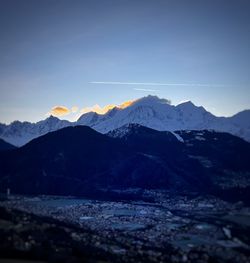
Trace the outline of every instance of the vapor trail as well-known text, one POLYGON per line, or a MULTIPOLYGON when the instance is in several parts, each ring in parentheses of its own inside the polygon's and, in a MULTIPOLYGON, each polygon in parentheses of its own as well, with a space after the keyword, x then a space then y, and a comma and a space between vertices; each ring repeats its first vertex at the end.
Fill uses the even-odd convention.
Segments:
POLYGON ((93 84, 100 84, 117 85, 132 85, 149 86, 190 86, 207 87, 225 87, 225 85, 217 84, 212 84, 188 83, 170 83, 146 82, 124 82, 106 81, 93 81, 88 83, 93 84))
POLYGON ((141 91, 146 91, 153 92, 158 91, 160 90, 153 89, 139 88, 134 88, 134 90, 141 91))

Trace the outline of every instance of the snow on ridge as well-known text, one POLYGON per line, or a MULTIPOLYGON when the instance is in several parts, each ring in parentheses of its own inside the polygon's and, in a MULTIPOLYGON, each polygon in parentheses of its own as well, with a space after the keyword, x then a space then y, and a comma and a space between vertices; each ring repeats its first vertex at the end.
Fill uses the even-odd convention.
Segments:
POLYGON ((184 143, 184 139, 178 134, 174 132, 171 132, 177 139, 179 141, 183 143, 184 143))
POLYGON ((198 107, 189 101, 180 104, 176 106, 170 104, 168 100, 159 98, 155 96, 148 96, 137 100, 127 107, 120 109, 115 108, 102 115, 97 113, 89 112, 84 114, 75 122, 70 122, 65 120, 61 120, 55 117, 50 117, 42 121, 36 123, 22 122, 17 121, 7 125, 0 125, 0 138, 16 146, 21 146, 33 139, 49 132, 57 130, 68 126, 85 125, 90 127, 103 134, 108 133, 121 127, 124 127, 120 131, 120 137, 128 131, 130 124, 136 124, 161 131, 172 131, 176 138, 175 130, 213 130, 217 132, 228 132, 244 139, 250 142, 250 110, 245 111, 232 117, 217 117, 207 111, 202 107, 198 107))
POLYGON ((65 120, 61 120, 55 117, 51 116, 43 120, 36 123, 24 122, 16 121, 12 122, 9 126, 8 124, 5 129, 1 132, 0 137, 1 138, 10 143, 18 147, 19 147, 34 139, 43 135, 49 132, 55 131, 68 126, 71 126, 71 123, 65 120))
POLYGON ((126 136, 131 133, 133 129, 138 128, 142 125, 140 125, 135 123, 129 123, 125 125, 124 125, 121 127, 108 132, 107 135, 114 138, 122 138, 126 136))

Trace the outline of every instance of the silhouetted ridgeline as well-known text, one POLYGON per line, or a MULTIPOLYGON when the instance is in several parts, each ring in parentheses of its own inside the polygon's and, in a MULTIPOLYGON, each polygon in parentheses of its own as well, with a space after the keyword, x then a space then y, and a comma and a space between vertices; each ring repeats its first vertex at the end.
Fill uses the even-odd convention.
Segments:
POLYGON ((179 191, 196 191, 200 193, 211 193, 225 189, 229 190, 238 187, 242 189, 250 185, 249 179, 250 169, 250 144, 242 139, 226 133, 219 133, 211 131, 180 131, 175 133, 158 131, 138 125, 131 125, 125 134, 119 138, 101 134, 90 128, 85 126, 68 127, 42 136, 22 147, 9 152, 0 153, 0 188, 3 193, 9 187, 13 193, 26 194, 80 195, 86 194, 104 188, 117 189, 132 188, 159 189, 169 189, 179 191))

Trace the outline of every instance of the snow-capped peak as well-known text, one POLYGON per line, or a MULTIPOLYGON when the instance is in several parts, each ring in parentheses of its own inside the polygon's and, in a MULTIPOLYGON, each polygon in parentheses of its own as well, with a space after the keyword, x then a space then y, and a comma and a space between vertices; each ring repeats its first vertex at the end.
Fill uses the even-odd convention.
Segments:
POLYGON ((48 117, 43 121, 51 122, 54 121, 60 121, 60 119, 52 115, 51 115, 48 117))
POLYGON ((193 107, 197 107, 190 101, 184 101, 186 102, 182 102, 177 105, 177 107, 186 107, 190 108, 193 107))
POLYGON ((83 125, 89 126, 102 133, 107 133, 118 128, 123 127, 120 132, 122 134, 126 133, 131 128, 131 124, 135 124, 161 131, 169 131, 173 132, 177 130, 206 130, 206 129, 224 132, 228 132, 250 141, 250 110, 247 110, 228 118, 224 117, 217 117, 207 111, 201 106, 197 106, 190 101, 184 102, 176 106, 172 105, 169 100, 150 95, 139 99, 122 104, 123 106, 114 107, 104 114, 99 114, 95 112, 84 113, 76 122, 70 122, 51 116, 44 120, 36 123, 22 122, 16 121, 8 125, 0 124, 0 138, 16 146, 20 146, 26 143, 32 139, 42 135, 48 132, 54 131, 68 126, 83 125))
POLYGON ((81 122, 77 124, 88 125, 100 132, 105 133, 123 126, 130 123, 135 123, 154 129, 162 131, 189 130, 197 130, 212 129, 212 130, 229 132, 240 137, 250 140, 250 126, 245 124, 250 122, 250 118, 248 118, 248 114, 241 114, 243 115, 229 118, 223 118, 217 117, 207 111, 201 106, 197 106, 190 101, 184 102, 176 106, 170 104, 170 101, 166 99, 161 99, 156 96, 150 95, 134 101, 131 105, 123 109, 115 110, 112 114, 109 112, 101 116, 97 114, 94 120, 81 122), (245 125, 242 131, 243 121, 245 125), (246 119, 242 121, 241 118, 246 119))
POLYGON ((164 99, 165 98, 160 98, 156 96, 150 95, 143 97, 137 100, 135 100, 133 104, 142 105, 146 105, 163 104, 169 104, 171 103, 170 100, 164 99))
POLYGON ((21 146, 25 144, 31 140, 47 133, 53 131, 72 125, 73 124, 65 120, 61 120, 56 117, 52 116, 50 116, 44 120, 40 121, 36 123, 25 122, 15 121, 8 125, 3 129, 1 131, 0 137, 6 141, 16 146, 21 146))

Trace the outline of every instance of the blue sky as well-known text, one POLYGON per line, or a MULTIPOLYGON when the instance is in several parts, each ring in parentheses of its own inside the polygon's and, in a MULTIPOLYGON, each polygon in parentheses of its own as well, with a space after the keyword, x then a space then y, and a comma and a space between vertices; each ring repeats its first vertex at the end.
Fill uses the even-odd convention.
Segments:
MULTIPOLYGON (((96 105, 117 104, 151 94, 170 99, 174 105, 184 100, 191 100, 198 105, 202 105, 208 110, 217 115, 230 116, 239 111, 250 108, 250 2, 246 0, 220 0, 216 1, 196 0, 154 0, 88 0, 43 0, 39 1, 27 0, 0 0, 0 122, 8 123, 16 119, 32 121, 37 121, 45 118, 47 113, 55 106, 63 106, 71 109, 74 105, 80 109, 96 105), (92 82, 118 82, 133 83, 124 85, 118 84, 94 83, 92 82), (171 85, 153 85, 153 83, 173 84, 171 85), (152 85, 145 85, 141 83, 152 83, 152 85)), ((62 118, 74 119, 76 115, 70 114, 62 118)))

